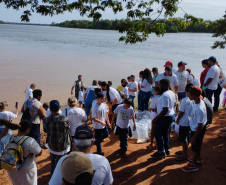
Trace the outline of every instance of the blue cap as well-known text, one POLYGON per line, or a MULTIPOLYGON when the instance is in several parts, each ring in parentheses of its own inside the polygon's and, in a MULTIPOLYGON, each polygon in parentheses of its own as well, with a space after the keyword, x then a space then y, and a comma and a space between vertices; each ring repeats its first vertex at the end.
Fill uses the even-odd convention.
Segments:
POLYGON ((216 63, 217 60, 216 59, 214 56, 212 56, 207 60, 212 61, 216 63))
POLYGON ((105 95, 101 92, 98 92, 96 98, 103 98, 104 96, 105 95))
POLYGON ((53 100, 51 101, 50 102, 50 110, 59 110, 60 108, 60 104, 58 100, 53 100))

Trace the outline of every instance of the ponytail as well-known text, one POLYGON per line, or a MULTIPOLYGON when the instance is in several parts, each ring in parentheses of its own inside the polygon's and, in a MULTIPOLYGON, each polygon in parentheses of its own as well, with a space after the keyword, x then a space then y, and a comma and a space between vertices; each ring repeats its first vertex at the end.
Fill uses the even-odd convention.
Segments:
POLYGON ((1 120, 1 123, 5 125, 7 127, 12 130, 19 130, 19 132, 23 132, 22 133, 26 131, 26 130, 31 128, 31 122, 27 120, 23 120, 18 124, 12 123, 9 121, 1 120))
POLYGON ((101 82, 101 86, 103 87, 107 87, 107 91, 106 95, 108 102, 110 102, 110 98, 109 91, 110 90, 109 83, 108 85, 106 81, 102 81, 104 82, 101 82))

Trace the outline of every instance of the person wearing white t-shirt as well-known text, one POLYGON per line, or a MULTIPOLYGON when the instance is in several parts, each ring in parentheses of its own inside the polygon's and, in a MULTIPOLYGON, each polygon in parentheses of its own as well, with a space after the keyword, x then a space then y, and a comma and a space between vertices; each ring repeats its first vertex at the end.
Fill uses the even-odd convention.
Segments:
POLYGON ((130 126, 129 125, 129 120, 132 119, 134 124, 133 131, 137 130, 136 129, 135 120, 135 115, 133 107, 131 106, 132 104, 132 99, 130 98, 126 98, 125 100, 124 98, 124 102, 122 105, 116 106, 118 107, 114 110, 114 114, 112 120, 112 126, 114 122, 114 119, 117 115, 117 120, 116 122, 118 135, 119 135, 120 142, 120 146, 121 150, 123 156, 126 156, 126 153, 128 145, 127 143, 130 126))
POLYGON ((217 61, 215 57, 213 56, 212 56, 208 59, 208 63, 210 67, 211 66, 208 72, 207 73, 207 74, 204 81, 204 86, 207 86, 207 89, 205 89, 206 93, 206 97, 208 98, 211 103, 212 103, 212 97, 214 93, 217 89, 219 80, 220 73, 220 69, 219 68, 216 64, 217 61))
POLYGON ((25 101, 29 99, 29 98, 33 98, 33 91, 36 87, 37 86, 33 83, 32 83, 29 88, 28 87, 25 91, 26 97, 25 96, 25 101))
POLYGON ((80 108, 83 108, 84 106, 84 94, 83 90, 84 90, 82 86, 79 92, 79 97, 78 101, 79 101, 80 108))
POLYGON ((141 96, 140 98, 141 94, 141 86, 143 78, 143 71, 140 71, 139 74, 138 87, 138 91, 137 95, 138 93, 137 98, 138 106, 138 110, 140 110, 140 100, 141 96))
POLYGON ((175 101, 175 95, 170 89, 170 81, 167 79, 161 79, 159 85, 160 89, 162 93, 162 94, 158 101, 157 112, 158 116, 157 116, 151 121, 154 125, 154 133, 157 144, 158 151, 154 153, 151 157, 156 158, 165 158, 165 153, 167 156, 170 155, 169 148, 169 133, 168 131, 171 124, 173 120, 173 117, 175 113, 174 109, 175 101))
POLYGON ((172 67, 172 73, 174 74, 177 70, 173 67, 173 63, 171 61, 167 61, 163 67, 170 66, 172 67))
MULTIPOLYGON (((85 125, 84 126, 80 126, 76 129, 74 141, 74 144, 76 148, 76 151, 82 152, 86 154, 86 155, 91 161, 93 168, 95 171, 92 181, 92 185, 109 185, 113 183, 113 177, 110 164, 109 163, 108 159, 103 156, 91 153, 91 149, 93 145, 93 135, 92 130, 89 126, 85 125)), ((49 185, 63 185, 62 177, 62 173, 61 172, 60 167, 63 161, 67 155, 64 155, 58 162, 55 170, 49 182, 49 185)))
MULTIPOLYGON (((128 81, 127 83, 126 79, 122 79, 121 82, 122 88, 123 86, 122 93, 122 94, 124 97, 125 98, 129 97, 128 93, 129 93, 128 89, 127 85, 128 87, 128 81)), ((119 90, 119 89, 118 88, 118 90, 119 90)))
POLYGON ((131 82, 129 84, 128 92, 129 90, 128 94, 130 99, 131 98, 133 102, 132 106, 134 109, 134 100, 136 96, 136 92, 138 91, 138 84, 135 80, 135 75, 131 75, 131 82))
MULTIPOLYGON (((8 103, 5 101, 1 102, 0 103, 0 120, 9 121, 13 120, 11 119, 16 119, 18 115, 18 103, 16 106, 16 112, 15 114, 11 112, 6 110, 7 106, 8 108, 8 103)), ((11 134, 11 130, 8 131, 10 132, 4 133, 5 126, 4 124, 0 124, 0 135, 2 134, 4 135, 8 133, 9 134, 11 134)), ((0 141, 0 154, 1 154, 4 148, 4 144, 0 141)))
POLYGON ((182 61, 178 63, 178 71, 177 71, 174 73, 177 77, 179 83, 178 88, 178 98, 180 102, 183 98, 187 97, 186 96, 185 88, 187 84, 187 83, 191 83, 191 79, 189 78, 189 74, 186 70, 185 72, 185 65, 186 65, 188 64, 182 61))
POLYGON ((148 106, 149 100, 152 95, 152 88, 153 80, 151 72, 148 68, 146 68, 143 73, 143 77, 141 87, 141 93, 140 98, 139 102, 140 100, 140 105, 139 110, 141 111, 148 110, 148 106))
POLYGON ((194 101, 192 108, 190 119, 191 137, 190 135, 191 141, 191 146, 193 154, 193 156, 188 160, 192 162, 181 168, 185 172, 189 172, 198 171, 197 163, 202 163, 202 161, 200 157, 200 153, 203 139, 206 129, 207 115, 206 107, 204 101, 200 99, 200 95, 202 94, 202 90, 201 88, 196 86, 192 86, 189 93, 189 99, 194 101))
POLYGON ((180 104, 180 106, 178 116, 176 122, 178 125, 179 123, 179 140, 182 144, 183 152, 182 150, 182 155, 179 155, 176 159, 176 161, 183 161, 188 159, 187 151, 188 149, 188 142, 190 131, 190 117, 192 109, 193 103, 194 102, 190 100, 188 96, 188 94, 193 84, 189 83, 190 84, 187 84, 185 88, 186 94, 187 97, 183 98, 180 104))
POLYGON ((97 152, 96 153, 100 155, 104 155, 104 151, 103 153, 101 146, 101 143, 104 138, 106 138, 106 130, 105 125, 106 127, 106 121, 109 122, 108 117, 108 112, 107 107, 104 103, 104 95, 102 92, 98 92, 96 98, 96 103, 92 105, 91 111, 92 113, 91 118, 92 116, 93 127, 95 131, 95 143, 97 148, 97 152))
POLYGON ((158 75, 155 81, 155 86, 158 87, 159 85, 160 80, 164 79, 168 79, 173 87, 176 93, 178 92, 178 88, 179 84, 177 76, 173 73, 172 72, 172 67, 170 66, 166 66, 165 68, 165 72, 158 75))

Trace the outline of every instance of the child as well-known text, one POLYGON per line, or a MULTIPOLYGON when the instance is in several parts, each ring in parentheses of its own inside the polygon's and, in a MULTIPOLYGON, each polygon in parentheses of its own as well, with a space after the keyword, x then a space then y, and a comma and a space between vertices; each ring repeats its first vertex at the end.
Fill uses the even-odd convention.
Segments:
POLYGON ((194 100, 194 103, 192 107, 192 110, 190 118, 191 138, 191 142, 193 154, 193 157, 189 158, 189 161, 191 161, 191 163, 188 163, 184 168, 183 166, 182 171, 187 172, 198 171, 197 163, 202 163, 202 161, 200 157, 200 153, 203 139, 206 129, 207 115, 206 107, 204 101, 200 99, 200 96, 202 92, 202 89, 197 86, 192 86, 189 93, 189 98, 190 100, 194 100))
POLYGON ((122 79, 121 82, 121 84, 123 87, 122 93, 124 98, 123 99, 128 97, 128 86, 127 88, 128 82, 124 79, 122 79))
MULTIPOLYGON (((43 108, 47 111, 49 109, 49 103, 48 102, 44 102, 43 104, 43 108)), ((47 142, 48 138, 46 138, 46 142, 43 142, 43 148, 46 149, 48 148, 48 146, 47 142)), ((46 130, 44 127, 44 132, 46 132, 46 130)), ((50 111, 51 110, 48 111, 49 113, 50 111)))
POLYGON ((93 127, 95 131, 95 143, 97 147, 97 151, 96 154, 103 155, 104 155, 104 153, 101 148, 101 142, 105 137, 106 130, 105 128, 106 124, 106 120, 108 120, 107 108, 105 104, 103 103, 104 99, 104 95, 102 92, 98 92, 96 98, 96 102, 97 103, 93 102, 91 111, 92 115, 93 127))
MULTIPOLYGON (((150 106, 150 109, 151 114, 150 116, 152 121, 157 115, 157 110, 158 100, 160 97, 160 91, 159 87, 153 87, 154 91, 154 98, 152 98, 150 106)), ((152 123, 151 133, 149 134, 150 138, 150 142, 151 142, 148 146, 148 148, 152 149, 150 150, 154 149, 153 145, 154 135, 154 126, 156 126, 152 123)))
POLYGON ((185 88, 186 96, 188 97, 183 98, 180 105, 179 112, 176 122, 178 125, 179 123, 179 140, 182 144, 182 149, 183 149, 182 153, 180 152, 175 153, 180 155, 179 156, 176 159, 176 161, 181 161, 188 160, 187 152, 188 148, 188 142, 190 131, 190 126, 189 122, 192 109, 193 103, 189 98, 188 95, 190 88, 194 85, 190 83, 191 84, 187 84, 185 88), (183 154, 181 155, 179 154, 183 154))
POLYGON ((81 87, 80 91, 79 92, 79 97, 78 99, 80 107, 81 108, 85 107, 84 106, 84 92, 83 94, 84 87, 81 87))
POLYGON ((133 131, 135 131, 136 130, 135 119, 134 115, 135 117, 134 111, 132 106, 131 106, 133 102, 132 99, 128 98, 125 98, 124 100, 124 104, 118 105, 116 109, 114 110, 114 114, 112 120, 112 124, 113 126, 114 119, 117 115, 117 122, 116 120, 117 129, 118 135, 119 133, 120 145, 121 151, 123 156, 126 157, 126 153, 128 144, 127 143, 129 131, 129 120, 132 119, 134 124, 133 131))

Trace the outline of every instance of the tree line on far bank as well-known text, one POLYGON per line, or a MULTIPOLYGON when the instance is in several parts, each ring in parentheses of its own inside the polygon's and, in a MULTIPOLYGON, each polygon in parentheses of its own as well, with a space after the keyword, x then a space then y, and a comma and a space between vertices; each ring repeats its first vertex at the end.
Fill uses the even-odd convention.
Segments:
MULTIPOLYGON (((190 22, 187 22, 185 27, 184 28, 179 25, 182 25, 177 22, 182 20, 178 19, 161 19, 154 21, 150 19, 144 19, 142 20, 146 22, 146 25, 156 26, 158 24, 166 24, 165 29, 167 33, 188 32, 213 33, 212 32, 212 26, 214 22, 215 21, 204 21, 200 23, 194 24, 190 22)), ((132 20, 124 19, 119 20, 115 19, 117 20, 101 20, 97 21, 79 20, 66 21, 59 23, 52 23, 51 26, 55 26, 71 28, 95 29, 110 30, 119 30, 126 24, 128 24, 128 22, 132 24, 136 24, 136 20, 130 21, 132 20)))

